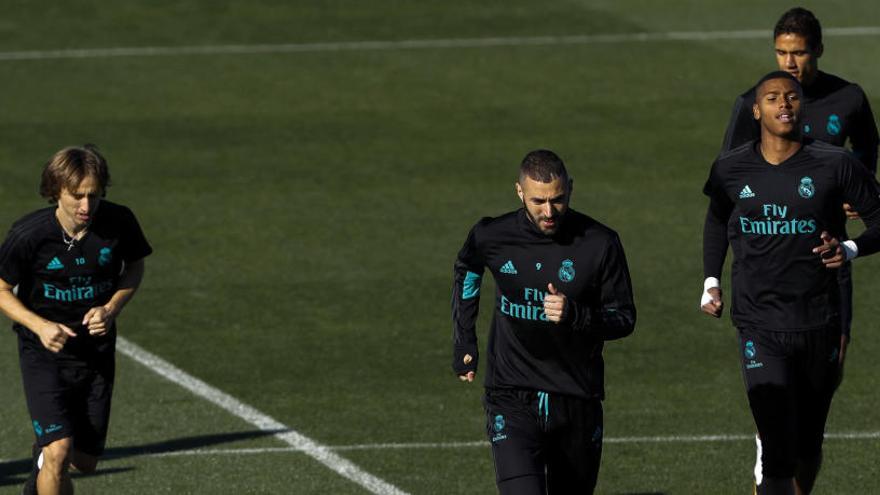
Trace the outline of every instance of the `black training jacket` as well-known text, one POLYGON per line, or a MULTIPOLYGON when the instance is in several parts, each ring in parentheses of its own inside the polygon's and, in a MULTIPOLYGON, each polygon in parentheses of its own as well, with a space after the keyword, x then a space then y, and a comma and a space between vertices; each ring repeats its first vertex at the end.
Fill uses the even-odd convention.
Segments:
POLYGON ((602 349, 604 341, 625 337, 633 331, 636 317, 629 274, 622 246, 616 232, 589 217, 571 210, 566 211, 556 235, 546 236, 529 220, 523 208, 496 218, 484 218, 473 227, 455 262, 452 307, 454 351, 453 369, 460 375, 476 369, 476 358, 469 366, 461 363, 465 352, 477 357, 475 325, 479 308, 481 281, 487 267, 495 280, 494 313, 488 340, 484 385, 488 388, 514 388, 538 390, 584 398, 604 398, 602 349), (543 300, 551 283, 569 299, 562 323, 548 322, 543 311, 543 300))
POLYGON ((761 155, 758 140, 718 156, 703 190, 710 200, 704 227, 704 276, 720 278, 729 239, 734 256, 732 268, 732 318, 736 326, 779 331, 806 331, 839 323, 840 298, 836 270, 827 269, 812 249, 822 244, 820 234, 824 231, 837 238, 844 236, 845 216, 840 206, 844 202, 852 204, 860 214, 868 229, 855 240, 859 256, 866 256, 880 250, 880 200, 868 171, 843 148, 809 140, 792 156, 781 164, 771 165, 761 155))

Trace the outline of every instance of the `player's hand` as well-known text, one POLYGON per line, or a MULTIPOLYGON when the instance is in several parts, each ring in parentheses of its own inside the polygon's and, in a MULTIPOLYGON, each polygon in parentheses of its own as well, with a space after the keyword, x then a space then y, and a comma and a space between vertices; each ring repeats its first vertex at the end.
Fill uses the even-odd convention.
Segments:
POLYGON ((454 345, 453 354, 453 370, 462 382, 473 382, 475 379, 475 374, 477 369, 478 359, 478 351, 476 343, 461 343, 454 345))
MULTIPOLYGON (((470 371, 465 374, 459 375, 460 381, 473 382, 475 377, 475 371, 470 371)), ((470 365, 473 361, 473 357, 469 354, 465 354, 462 359, 464 365, 470 365)))
POLYGON ((90 309, 83 318, 82 324, 88 328, 90 335, 95 336, 102 336, 106 334, 112 326, 114 315, 109 309, 104 306, 98 306, 90 309))
POLYGON ((544 298, 543 302, 545 315, 550 322, 559 323, 564 319, 567 303, 567 297, 556 289, 552 283, 548 283, 548 293, 544 298))
POLYGON ((843 209, 845 213, 848 220, 854 220, 860 218, 859 213, 853 209, 851 205, 847 203, 843 203, 843 209))
POLYGON ((719 318, 722 316, 723 311, 722 290, 718 287, 714 287, 708 289, 704 294, 701 303, 701 311, 714 317, 719 318))
POLYGON ((839 242, 836 238, 832 237, 824 230, 820 236, 823 243, 819 246, 813 248, 813 253, 818 254, 826 268, 831 269, 839 268, 845 262, 845 254, 839 242))
POLYGON ((73 338, 77 336, 73 330, 63 324, 52 322, 47 322, 44 326, 40 327, 36 332, 43 346, 48 350, 54 353, 60 352, 69 338, 73 338))

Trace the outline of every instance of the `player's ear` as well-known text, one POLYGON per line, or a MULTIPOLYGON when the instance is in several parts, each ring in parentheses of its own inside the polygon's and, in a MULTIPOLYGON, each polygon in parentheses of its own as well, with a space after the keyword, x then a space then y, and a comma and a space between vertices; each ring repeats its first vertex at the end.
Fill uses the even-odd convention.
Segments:
POLYGON ((818 46, 815 50, 814 53, 814 58, 816 58, 817 59, 821 57, 824 51, 824 45, 820 42, 818 46))
POLYGON ((569 178, 567 186, 568 188, 569 189, 567 191, 569 198, 573 190, 573 178, 569 178))
POLYGON ((753 112, 753 116, 755 120, 760 120, 761 116, 759 107, 757 103, 755 103, 752 108, 753 112))
POLYGON ((516 182, 515 185, 517 194, 521 201, 524 202, 524 194, 521 186, 519 182, 516 182))

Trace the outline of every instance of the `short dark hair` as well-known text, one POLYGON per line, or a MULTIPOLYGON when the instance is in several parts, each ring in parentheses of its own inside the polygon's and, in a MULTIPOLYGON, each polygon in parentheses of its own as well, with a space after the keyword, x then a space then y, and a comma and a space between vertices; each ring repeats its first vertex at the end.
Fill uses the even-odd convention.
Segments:
POLYGON ((53 156, 45 165, 43 169, 40 187, 40 195, 52 202, 56 202, 59 198, 63 189, 74 191, 87 176, 92 176, 97 181, 103 197, 110 184, 110 175, 106 160, 98 151, 97 147, 91 144, 87 144, 80 147, 68 147, 56 152, 53 156))
POLYGON ((767 81, 777 79, 787 79, 793 81, 798 91, 802 93, 801 85, 797 78, 791 74, 785 71, 781 71, 777 70, 769 73, 762 77, 755 85, 755 92, 756 98, 760 96, 760 89, 763 84, 767 81))
POLYGON ((773 36, 774 41, 779 36, 785 34, 794 34, 802 36, 806 39, 808 46, 814 51, 819 50, 822 46, 822 32, 820 22, 811 11, 800 7, 795 7, 785 12, 776 23, 773 36))
POLYGON ((567 183, 569 178, 568 173, 563 162, 560 157, 550 150, 543 149, 539 149, 530 152, 525 156, 521 163, 519 173, 519 180, 521 181, 526 177, 539 182, 548 183, 556 179, 561 179, 567 183))

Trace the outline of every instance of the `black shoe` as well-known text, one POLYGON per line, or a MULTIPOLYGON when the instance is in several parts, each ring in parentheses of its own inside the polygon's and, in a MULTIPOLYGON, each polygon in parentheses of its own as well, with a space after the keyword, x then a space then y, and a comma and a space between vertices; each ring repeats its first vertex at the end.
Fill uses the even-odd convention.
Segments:
POLYGON ((23 488, 22 495, 37 495, 37 489, 36 484, 39 471, 38 462, 39 457, 42 450, 35 442, 32 448, 32 468, 29 476, 23 488))

